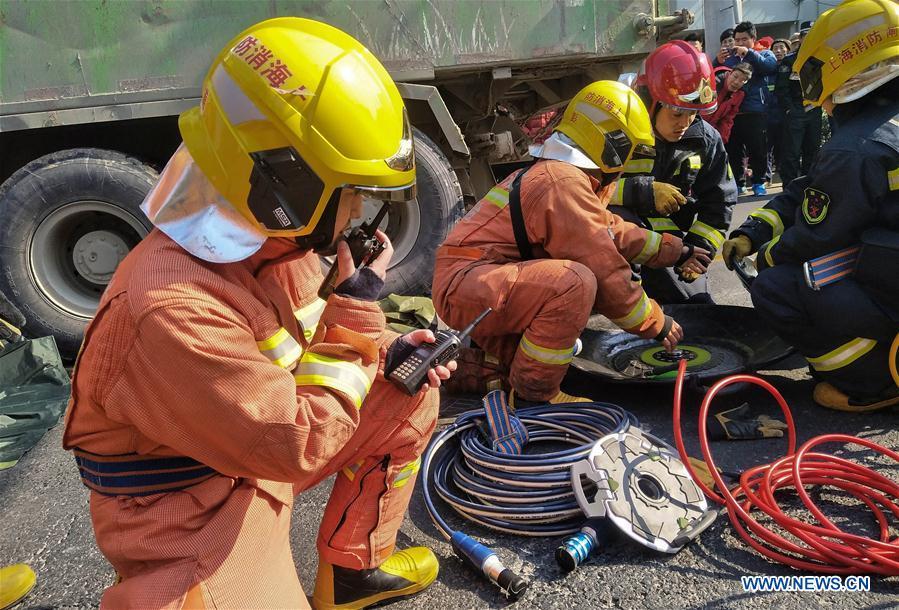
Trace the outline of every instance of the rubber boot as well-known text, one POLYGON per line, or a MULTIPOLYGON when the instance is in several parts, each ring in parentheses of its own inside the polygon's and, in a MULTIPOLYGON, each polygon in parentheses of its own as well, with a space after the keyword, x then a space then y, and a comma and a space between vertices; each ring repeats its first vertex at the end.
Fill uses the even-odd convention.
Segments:
POLYGON ((882 396, 865 399, 853 399, 843 392, 828 382, 819 382, 815 387, 813 393, 813 400, 819 405, 823 407, 846 412, 867 412, 879 410, 892 406, 899 405, 899 391, 895 388, 889 390, 882 396))
POLYGON ((36 576, 33 570, 28 566, 24 564, 16 564, 0 568, 0 610, 8 608, 15 604, 26 596, 34 586, 36 582, 36 576))
POLYGON ((439 565, 436 557, 431 550, 425 547, 415 547, 395 552, 377 568, 356 570, 320 562, 313 597, 312 606, 317 610, 344 609, 360 609, 391 599, 409 596, 423 590, 435 580, 439 570, 439 565))

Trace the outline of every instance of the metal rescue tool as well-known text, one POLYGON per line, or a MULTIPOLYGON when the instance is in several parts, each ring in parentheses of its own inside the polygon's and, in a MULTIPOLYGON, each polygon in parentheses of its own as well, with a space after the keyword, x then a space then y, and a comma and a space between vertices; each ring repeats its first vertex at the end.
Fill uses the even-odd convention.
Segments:
MULTIPOLYGON (((354 264, 358 268, 370 265, 381 253, 386 246, 375 236, 375 232, 385 216, 389 208, 388 204, 385 202, 372 220, 355 228, 344 238, 350 249, 354 264)), ((326 300, 333 291, 339 267, 336 255, 335 254, 334 262, 320 285, 318 292, 319 298, 326 300)))
POLYGON ((610 532, 617 530, 644 546, 665 553, 675 553, 712 524, 718 513, 710 508, 704 496, 673 448, 660 439, 634 426, 630 426, 626 430, 606 435, 599 440, 585 459, 571 465, 571 480, 575 498, 588 520, 584 530, 565 542, 557 554, 560 565, 569 571, 588 557, 593 548, 601 544, 610 532))
POLYGON ((436 340, 432 343, 422 343, 401 363, 388 375, 388 379, 410 395, 415 394, 427 380, 427 373, 432 368, 439 365, 443 365, 452 360, 458 353, 464 340, 481 321, 491 312, 492 308, 488 307, 471 323, 460 333, 451 329, 436 331, 435 336, 436 340))

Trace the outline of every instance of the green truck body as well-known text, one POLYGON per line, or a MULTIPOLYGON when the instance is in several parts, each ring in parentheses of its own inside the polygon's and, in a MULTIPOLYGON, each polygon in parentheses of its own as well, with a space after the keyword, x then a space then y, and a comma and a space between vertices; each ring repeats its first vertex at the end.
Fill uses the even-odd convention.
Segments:
POLYGON ((665 0, 0 0, 0 289, 26 313, 30 335, 53 333, 69 357, 77 350, 83 330, 119 260, 152 228, 137 206, 178 143, 177 115, 198 103, 203 78, 214 56, 241 30, 266 18, 295 15, 327 22, 355 36, 380 58, 398 83, 415 129, 419 198, 409 206, 392 208, 383 226, 395 245, 387 290, 420 294, 429 288, 434 249, 458 218, 513 165, 527 160, 527 119, 561 107, 586 83, 637 69, 642 58, 669 32, 688 26, 692 18, 687 12, 668 18, 665 0), (114 170, 121 173, 113 182, 104 178, 114 170))

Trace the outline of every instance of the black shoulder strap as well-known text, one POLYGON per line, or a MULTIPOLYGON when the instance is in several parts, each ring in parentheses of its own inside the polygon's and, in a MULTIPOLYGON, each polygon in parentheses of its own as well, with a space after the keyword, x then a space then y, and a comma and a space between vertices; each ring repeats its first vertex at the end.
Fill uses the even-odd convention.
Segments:
POLYGON ((530 243, 528 239, 521 206, 520 193, 520 182, 528 169, 524 169, 513 180, 509 194, 509 205, 513 227, 514 235, 521 259, 525 261, 534 259, 533 252, 530 243))

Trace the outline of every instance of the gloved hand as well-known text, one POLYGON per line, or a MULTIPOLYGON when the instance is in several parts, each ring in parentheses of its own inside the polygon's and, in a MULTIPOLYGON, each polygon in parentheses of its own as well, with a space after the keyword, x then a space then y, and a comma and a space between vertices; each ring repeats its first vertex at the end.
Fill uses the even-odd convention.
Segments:
MULTIPOLYGON (((418 329, 400 336, 388 347, 384 367, 384 376, 388 375, 408 357, 422 343, 432 343, 436 340, 433 331, 426 329, 418 329)), ((457 367, 457 361, 453 360, 443 365, 433 367, 428 372, 428 382, 423 385, 420 391, 426 391, 430 388, 439 388, 442 380, 449 379, 452 373, 457 367)))
POLYGON ((722 256, 726 265, 729 270, 733 270, 733 261, 738 261, 752 253, 752 241, 745 235, 739 235, 725 241, 722 247, 722 256))
POLYGON ((713 419, 709 421, 710 438, 718 440, 746 440, 750 439, 783 437, 784 432, 787 428, 787 424, 763 414, 751 414, 748 403, 744 403, 737 407, 720 413, 714 414, 713 419))
POLYGON ((678 344, 683 338, 683 329, 674 319, 666 315, 664 324, 662 330, 654 339, 661 343, 666 351, 671 352, 676 348, 678 344))
POLYGON ((677 187, 667 183, 654 180, 652 184, 654 199, 654 206, 657 212, 665 216, 667 216, 677 211, 680 207, 686 203, 686 198, 677 187))
POLYGON ((18 309, 6 298, 4 294, 0 293, 0 345, 3 342, 15 342, 21 340, 22 336, 20 328, 26 323, 26 319, 18 309))
POLYGON ((384 245, 384 249, 378 257, 368 266, 357 269, 348 244, 342 240, 337 245, 336 263, 338 267, 338 273, 335 282, 335 292, 349 297, 367 301, 376 301, 383 286, 387 268, 394 251, 392 244, 386 234, 380 230, 376 230, 375 235, 384 245))
POLYGON ((684 244, 680 259, 675 264, 675 270, 680 278, 686 282, 691 282, 707 271, 708 266, 711 262, 710 253, 708 250, 694 246, 691 244, 684 244))

